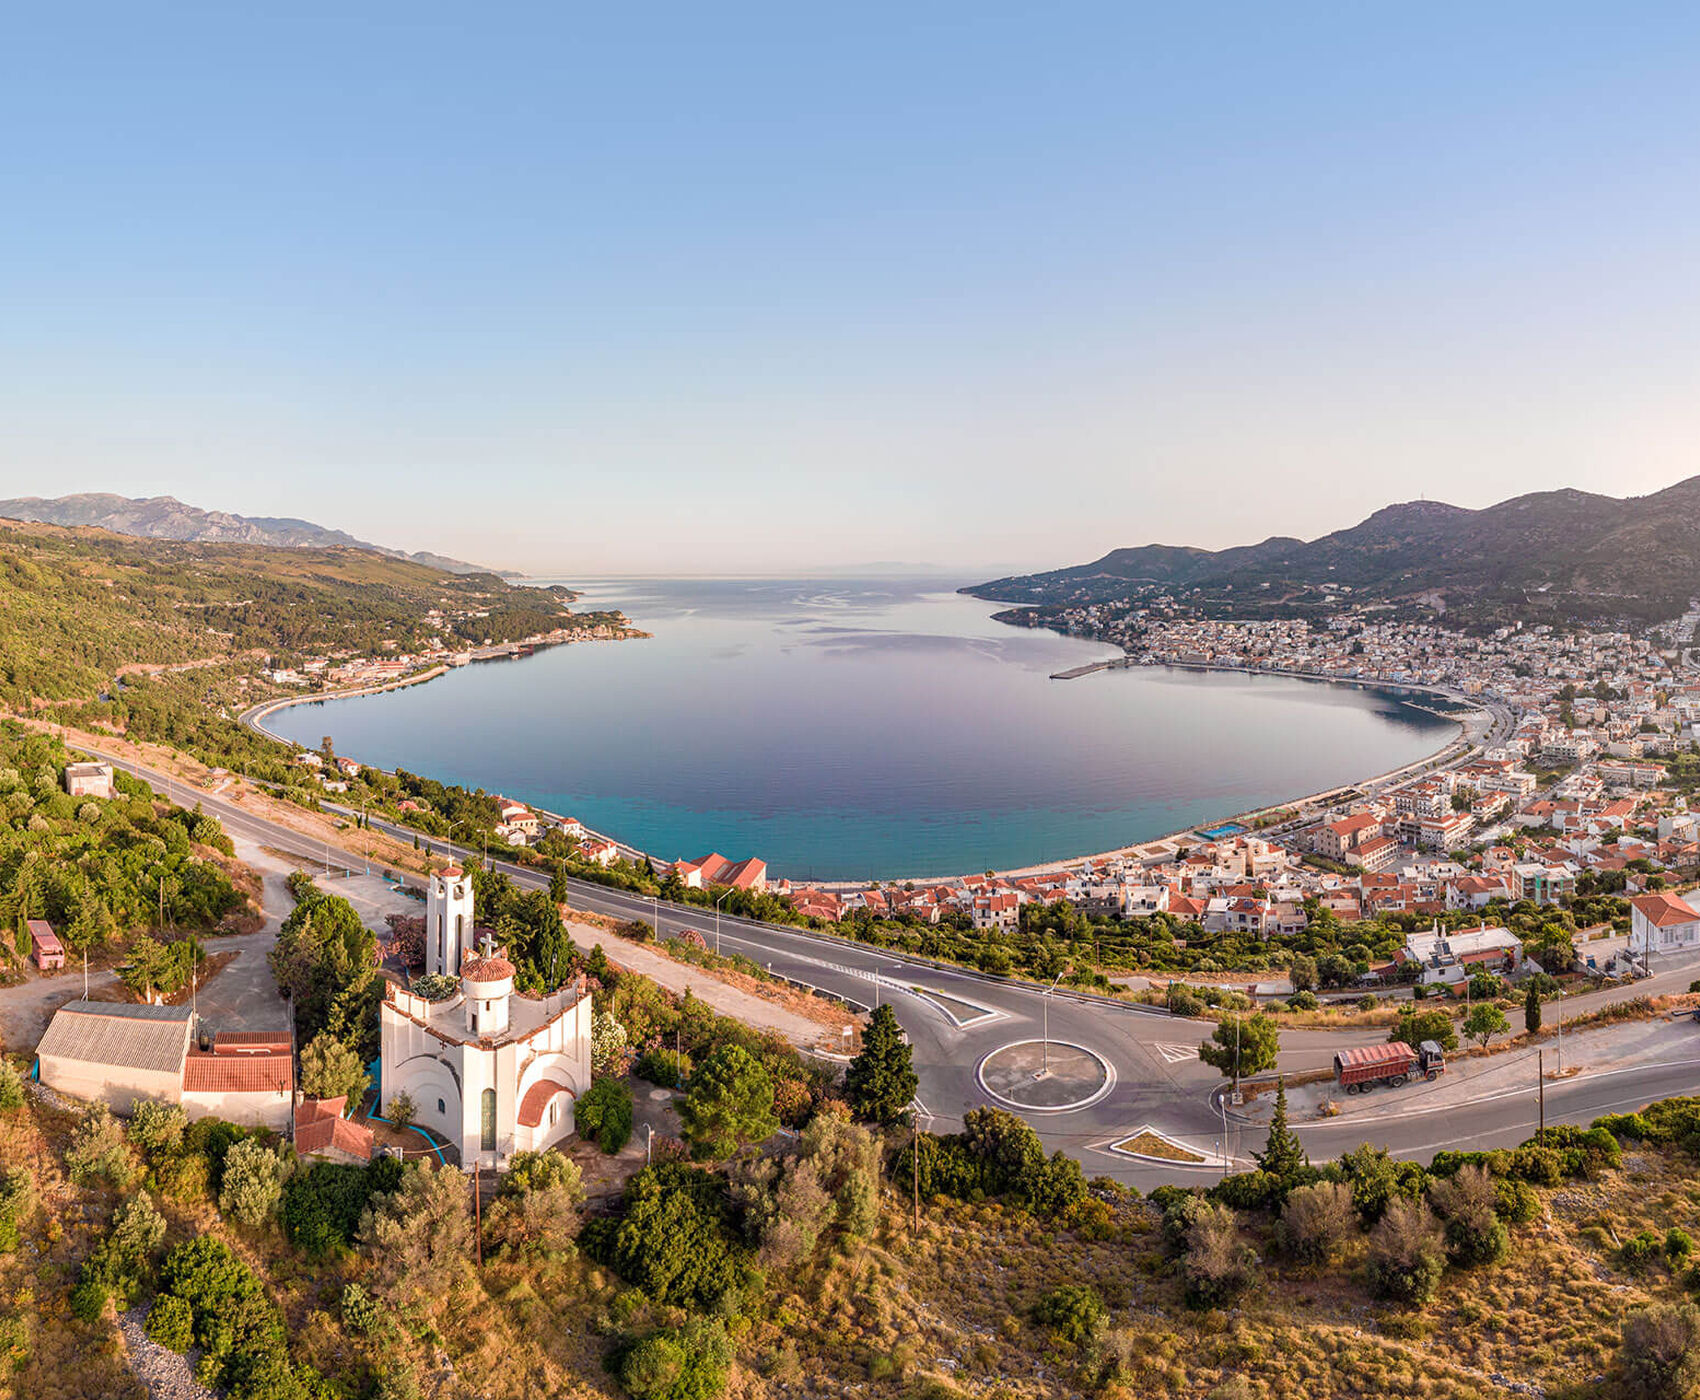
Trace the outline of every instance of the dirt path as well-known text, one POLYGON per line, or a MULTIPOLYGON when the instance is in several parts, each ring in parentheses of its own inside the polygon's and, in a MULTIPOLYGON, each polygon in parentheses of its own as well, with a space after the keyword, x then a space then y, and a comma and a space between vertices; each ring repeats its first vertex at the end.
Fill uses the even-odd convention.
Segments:
POLYGON ((800 1047, 837 1051, 849 1039, 840 1030, 853 1024, 851 1013, 832 1008, 824 1020, 804 1015, 720 979, 710 970, 675 961, 653 948, 637 944, 588 923, 569 918, 565 928, 577 947, 586 952, 598 942, 612 965, 648 977, 676 995, 689 991, 716 1011, 755 1027, 775 1031, 800 1047))

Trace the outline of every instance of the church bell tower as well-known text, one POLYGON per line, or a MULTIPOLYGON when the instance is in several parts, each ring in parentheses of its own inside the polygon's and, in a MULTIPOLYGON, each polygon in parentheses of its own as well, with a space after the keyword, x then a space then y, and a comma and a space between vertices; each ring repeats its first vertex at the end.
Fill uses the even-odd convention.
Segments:
POLYGON ((474 899, 471 880, 463 869, 456 864, 432 873, 427 888, 425 942, 426 974, 458 977, 464 955, 472 949, 474 940, 474 899))

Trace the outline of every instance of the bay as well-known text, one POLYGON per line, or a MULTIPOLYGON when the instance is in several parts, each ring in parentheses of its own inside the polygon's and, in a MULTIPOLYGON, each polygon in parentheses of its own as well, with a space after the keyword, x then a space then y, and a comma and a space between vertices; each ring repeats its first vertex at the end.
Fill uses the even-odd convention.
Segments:
POLYGON ((960 595, 937 579, 575 579, 583 610, 620 607, 651 639, 554 647, 527 659, 471 665, 424 684, 379 695, 291 706, 266 720, 272 732, 313 747, 328 733, 341 755, 482 788, 563 813, 661 858, 758 855, 791 879, 904 878, 1006 869, 1114 848, 1390 770, 1442 747, 1456 726, 1380 691, 1290 678, 1135 667, 1056 682, 1050 674, 1115 654, 1105 645, 993 622, 995 605, 960 595))

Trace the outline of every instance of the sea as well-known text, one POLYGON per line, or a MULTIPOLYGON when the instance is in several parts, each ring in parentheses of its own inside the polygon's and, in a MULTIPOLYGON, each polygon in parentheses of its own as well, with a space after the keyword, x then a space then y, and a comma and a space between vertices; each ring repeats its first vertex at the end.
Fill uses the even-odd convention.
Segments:
POLYGON ((290 706, 265 721, 276 734, 315 747, 328 734, 340 755, 488 790, 565 815, 661 859, 758 856, 792 880, 912 879, 1015 868, 1110 850, 1391 770, 1443 747, 1457 726, 1382 690, 1284 677, 1135 666, 1056 681, 1052 674, 1117 654, 1104 644, 993 621, 998 605, 956 593, 957 580, 885 578, 614 578, 569 581, 583 596, 577 609, 620 608, 649 639, 568 644, 524 658, 468 665, 430 682, 378 695, 290 706))

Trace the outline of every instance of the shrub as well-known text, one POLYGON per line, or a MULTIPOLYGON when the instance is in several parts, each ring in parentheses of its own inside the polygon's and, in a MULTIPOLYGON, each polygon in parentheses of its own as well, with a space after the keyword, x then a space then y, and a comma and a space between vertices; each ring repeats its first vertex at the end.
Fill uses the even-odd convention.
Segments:
POLYGON ((775 1087, 775 1111, 784 1127, 800 1128, 807 1122, 814 1108, 813 1096, 807 1083, 799 1079, 786 1077, 777 1081, 775 1087))
POLYGON ((321 1258, 345 1248, 354 1237, 368 1203, 374 1197, 394 1190, 399 1185, 405 1169, 392 1157, 380 1157, 365 1167, 322 1162, 292 1176, 284 1186, 282 1216, 285 1233, 292 1244, 312 1257, 321 1258))
POLYGON ((251 1131, 228 1121, 209 1117, 197 1120, 186 1127, 183 1139, 184 1151, 202 1154, 208 1160, 209 1186, 215 1193, 221 1186, 225 1158, 230 1148, 237 1142, 252 1135, 251 1131))
POLYGON ((154 1178, 162 1195, 172 1200, 184 1203, 192 1203, 203 1199, 209 1194, 212 1168, 209 1158, 204 1153, 181 1151, 164 1156, 154 1168, 154 1178))
POLYGON ((278 1211, 291 1164, 289 1149, 281 1144, 274 1150, 253 1137, 234 1144, 227 1154, 219 1198, 220 1211, 248 1228, 257 1229, 270 1222, 278 1211))
POLYGON ((633 1400, 712 1400, 724 1390, 733 1350, 722 1323, 717 1319, 698 1319, 639 1340, 626 1353, 619 1367, 619 1380, 633 1400))
POLYGON ((1195 1018, 1201 1015, 1205 1008, 1204 1003, 1191 988, 1178 984, 1171 984, 1169 989, 1168 1008, 1172 1015, 1185 1018, 1195 1018))
POLYGON ((1512 1154, 1510 1174, 1516 1178, 1534 1185, 1547 1186, 1557 1185, 1565 1178, 1564 1159, 1556 1149, 1531 1142, 1518 1147, 1512 1154))
POLYGON ((1318 1010, 1320 1003, 1315 993, 1309 990, 1299 990, 1288 1001, 1289 1010, 1307 1012, 1318 1010))
POLYGON ((1064 1285, 1044 1294, 1032 1310, 1035 1320, 1051 1330, 1054 1337, 1070 1346, 1087 1347, 1095 1341, 1107 1317, 1107 1311, 1096 1290, 1087 1285, 1064 1285))
POLYGON ((1286 1186, 1280 1177, 1268 1171, 1259 1169, 1226 1177, 1211 1191, 1212 1198, 1231 1209, 1248 1211, 1272 1209, 1279 1205, 1286 1186))
POLYGON ((1509 1250, 1509 1232, 1497 1213, 1498 1195, 1495 1182, 1481 1166, 1465 1166, 1449 1179, 1430 1182, 1429 1199, 1444 1222, 1444 1233, 1448 1253, 1455 1262, 1468 1266, 1498 1262, 1509 1250))
POLYGON ((1623 1243, 1617 1255, 1619 1265, 1630 1273, 1637 1274, 1643 1273, 1663 1255, 1662 1243, 1659 1237, 1651 1231, 1643 1230, 1623 1243))
POLYGON ((1541 1208, 1539 1196, 1528 1184, 1514 1179, 1500 1179, 1495 1182, 1497 1212, 1507 1224, 1518 1224, 1527 1223, 1537 1218, 1541 1208))
POLYGON ((187 1122, 185 1113, 181 1106, 145 1100, 137 1104, 129 1122, 128 1137, 152 1162, 163 1155, 179 1151, 182 1147, 187 1122))
POLYGON ((185 1299, 172 1294, 161 1294, 156 1299, 147 1317, 144 1330, 148 1337, 160 1345, 178 1353, 186 1352, 193 1343, 193 1310, 185 1299))
POLYGON ((1237 1219, 1233 1212, 1219 1205, 1205 1203, 1195 1214, 1187 1235, 1187 1246, 1182 1265, 1186 1301, 1190 1307, 1201 1308, 1218 1307, 1236 1297, 1255 1282, 1259 1258, 1240 1236, 1237 1219))
POLYGON ((103 1178, 120 1190, 129 1185, 136 1173, 135 1164, 125 1140, 122 1128, 105 1103, 98 1101, 89 1105, 74 1131, 72 1141, 65 1154, 66 1167, 72 1184, 82 1187, 103 1178))
POLYGON ((1689 1233, 1679 1227, 1670 1227, 1665 1236, 1663 1246, 1665 1256, 1674 1268, 1687 1260, 1693 1250, 1693 1240, 1689 1233))
POLYGON ((1290 1191, 1277 1226, 1276 1237, 1280 1248, 1296 1260, 1313 1265, 1326 1263, 1334 1257, 1356 1228, 1357 1222, 1351 1188, 1340 1182, 1320 1182, 1290 1191))
POLYGON ((1367 1267, 1371 1282, 1378 1296, 1406 1304, 1419 1305, 1430 1301, 1446 1270, 1443 1238, 1430 1209, 1421 1202, 1395 1198, 1387 1207, 1385 1214, 1371 1233, 1367 1267))
POLYGON ((105 1312, 111 1291, 104 1279, 86 1270, 70 1294, 68 1302, 73 1315, 87 1324, 96 1324, 105 1312))
POLYGON ((1700 1310, 1691 1302, 1656 1304, 1630 1314, 1624 1321, 1617 1365, 1621 1392, 1631 1400, 1672 1400, 1676 1397, 1690 1395, 1700 1383, 1700 1310))
POLYGON ((1379 1220, 1392 1202, 1398 1199, 1414 1200, 1422 1195, 1427 1179, 1427 1173, 1416 1163, 1392 1160, 1386 1149, 1365 1144, 1341 1156, 1339 1165, 1352 1190, 1354 1205, 1366 1227, 1379 1220))
POLYGON ((660 1087, 672 1088, 681 1086, 689 1079, 693 1066, 689 1055, 659 1048, 646 1050, 639 1055, 633 1067, 633 1074, 660 1087))
POLYGON ((519 1152, 511 1160, 496 1201, 489 1208, 491 1238, 503 1248, 523 1256, 555 1256, 569 1251, 578 1223, 578 1208, 584 1197, 581 1174, 578 1166, 556 1151, 519 1152))
POLYGON ((15 1066, 8 1060, 0 1055, 0 1111, 12 1112, 22 1107, 25 1097, 23 1080, 15 1066))
POLYGON ((21 1234, 20 1227, 33 1210, 35 1202, 34 1180, 28 1169, 20 1167, 10 1170, 0 1169, 0 1254, 6 1254, 17 1248, 21 1234))
POLYGON ((581 1138, 596 1142, 602 1152, 612 1155, 625 1146, 632 1133, 634 1107, 631 1092, 621 1080, 604 1078, 595 1081, 574 1106, 575 1128, 581 1138))
POLYGON ((410 1094, 405 1091, 398 1091, 392 1095, 387 1108, 386 1116, 390 1122, 396 1126, 405 1128, 411 1125, 417 1115, 417 1104, 410 1094))
POLYGON ((702 1170, 682 1164, 666 1164, 641 1171, 627 1187, 624 1217, 610 1230, 580 1234, 585 1248, 658 1303, 712 1311, 737 1284, 741 1260, 727 1230, 727 1203, 719 1181, 702 1170))
POLYGON ((357 1281, 344 1286, 340 1300, 340 1309, 344 1326, 356 1335, 367 1336, 375 1332, 383 1316, 381 1305, 357 1281))

